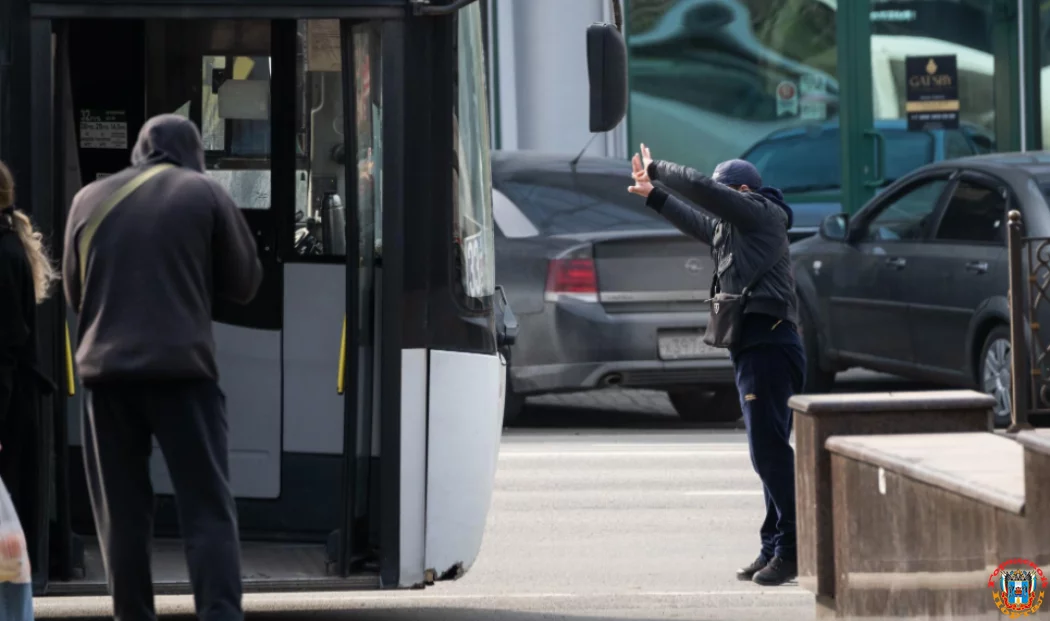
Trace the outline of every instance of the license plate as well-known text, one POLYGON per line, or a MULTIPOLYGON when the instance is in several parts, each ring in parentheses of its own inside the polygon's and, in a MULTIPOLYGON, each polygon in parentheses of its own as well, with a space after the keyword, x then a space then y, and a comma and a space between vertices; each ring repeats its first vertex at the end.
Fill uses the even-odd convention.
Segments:
POLYGON ((662 360, 675 360, 727 356, 726 350, 712 347, 703 342, 703 334, 689 333, 687 334, 672 334, 660 335, 658 339, 659 355, 662 360))

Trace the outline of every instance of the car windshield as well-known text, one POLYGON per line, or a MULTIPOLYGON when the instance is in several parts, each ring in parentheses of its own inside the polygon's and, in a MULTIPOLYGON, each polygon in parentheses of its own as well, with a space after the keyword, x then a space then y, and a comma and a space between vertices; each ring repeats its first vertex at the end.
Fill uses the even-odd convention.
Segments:
MULTIPOLYGON (((758 167, 765 185, 776 187, 786 192, 798 192, 837 189, 841 187, 840 133, 836 128, 813 134, 804 134, 787 138, 764 141, 755 146, 744 158, 758 167)), ((901 176, 933 161, 934 151, 934 140, 932 134, 925 132, 910 132, 902 130, 880 130, 885 139, 884 178, 887 183, 894 181, 901 176)))
POLYGON ((626 192, 630 174, 628 170, 620 177, 610 174, 573 175, 568 173, 539 173, 517 174, 511 179, 495 181, 494 189, 510 201, 495 200, 494 213, 497 224, 507 237, 541 235, 574 234, 622 230, 657 230, 670 228, 666 221, 644 205, 644 199, 626 192))

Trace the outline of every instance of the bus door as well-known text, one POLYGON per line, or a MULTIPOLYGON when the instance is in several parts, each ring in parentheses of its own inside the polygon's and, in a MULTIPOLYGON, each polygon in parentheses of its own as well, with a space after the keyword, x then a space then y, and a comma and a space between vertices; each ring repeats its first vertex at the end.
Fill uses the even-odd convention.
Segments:
POLYGON ((340 370, 340 392, 349 391, 344 402, 346 425, 356 425, 344 434, 345 467, 344 476, 349 485, 344 491, 340 569, 344 575, 352 562, 362 560, 376 561, 373 554, 380 546, 379 492, 380 418, 380 340, 382 315, 379 311, 383 248, 383 101, 382 22, 344 23, 343 38, 345 67, 342 76, 352 94, 343 105, 349 139, 344 146, 346 172, 350 189, 346 228, 345 293, 344 353, 340 370))
MULTIPOLYGON (((55 197, 56 222, 63 222, 71 197, 82 185, 126 167, 137 133, 146 119, 163 112, 185 115, 199 126, 204 144, 207 173, 228 189, 254 232, 265 275, 258 296, 246 307, 215 300, 213 328, 222 389, 226 397, 230 452, 230 475, 246 546, 254 540, 314 542, 325 552, 322 567, 346 575, 357 567, 343 550, 359 551, 355 560, 368 561, 378 546, 378 528, 368 512, 369 500, 377 497, 378 412, 375 334, 382 249, 381 219, 383 164, 380 23, 333 19, 234 20, 176 19, 91 19, 54 22, 59 37, 54 115, 64 165, 59 172, 66 189, 55 197)), ((89 540, 94 534, 81 456, 82 390, 67 402, 69 495, 71 529, 89 540)), ((159 496, 155 523, 158 538, 178 535, 173 490, 163 457, 155 445, 151 466, 154 490, 159 496)), ((73 350, 76 346, 76 316, 68 315, 73 350)))

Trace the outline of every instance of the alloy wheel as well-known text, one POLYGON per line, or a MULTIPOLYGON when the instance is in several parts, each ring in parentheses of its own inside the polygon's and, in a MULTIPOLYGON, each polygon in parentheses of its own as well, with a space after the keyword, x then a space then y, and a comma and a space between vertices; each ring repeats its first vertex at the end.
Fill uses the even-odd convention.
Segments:
POLYGON ((987 348, 982 367, 982 389, 988 394, 994 397, 995 403, 993 410, 997 420, 1009 420, 1011 415, 1011 357, 1010 342, 1005 339, 997 339, 987 348))

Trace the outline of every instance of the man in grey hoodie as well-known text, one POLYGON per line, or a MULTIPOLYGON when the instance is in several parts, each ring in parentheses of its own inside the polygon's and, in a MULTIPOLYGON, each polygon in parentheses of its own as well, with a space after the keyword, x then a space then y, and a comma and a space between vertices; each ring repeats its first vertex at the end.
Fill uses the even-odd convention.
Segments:
POLYGON ((181 530, 199 619, 211 621, 242 621, 239 539, 235 506, 228 480, 228 447, 224 396, 219 388, 212 330, 212 306, 215 295, 243 305, 254 299, 263 275, 251 230, 226 190, 205 173, 201 136, 193 122, 173 114, 151 118, 141 129, 128 169, 87 185, 75 196, 67 219, 63 264, 65 297, 78 316, 79 343, 75 360, 87 393, 87 411, 83 432, 84 458, 91 502, 117 620, 155 620, 150 557, 154 498, 150 478, 149 459, 154 435, 165 458, 175 490, 181 530))
POLYGON ((711 178, 691 168, 664 161, 654 161, 643 143, 641 156, 634 155, 634 183, 628 191, 646 197, 646 204, 684 232, 711 247, 716 266, 716 282, 721 291, 739 295, 765 265, 773 265, 758 282, 745 308, 739 343, 730 349, 753 465, 762 482, 767 515, 760 529, 761 549, 755 561, 737 572, 738 578, 769 586, 782 584, 797 577, 794 452, 789 442, 792 417, 787 401, 804 386, 805 356, 797 330, 797 300, 789 253, 787 232, 792 222, 792 211, 776 188, 763 187, 760 174, 750 162, 731 159, 718 165, 711 178), (671 194, 669 190, 680 194, 700 209, 671 194))

